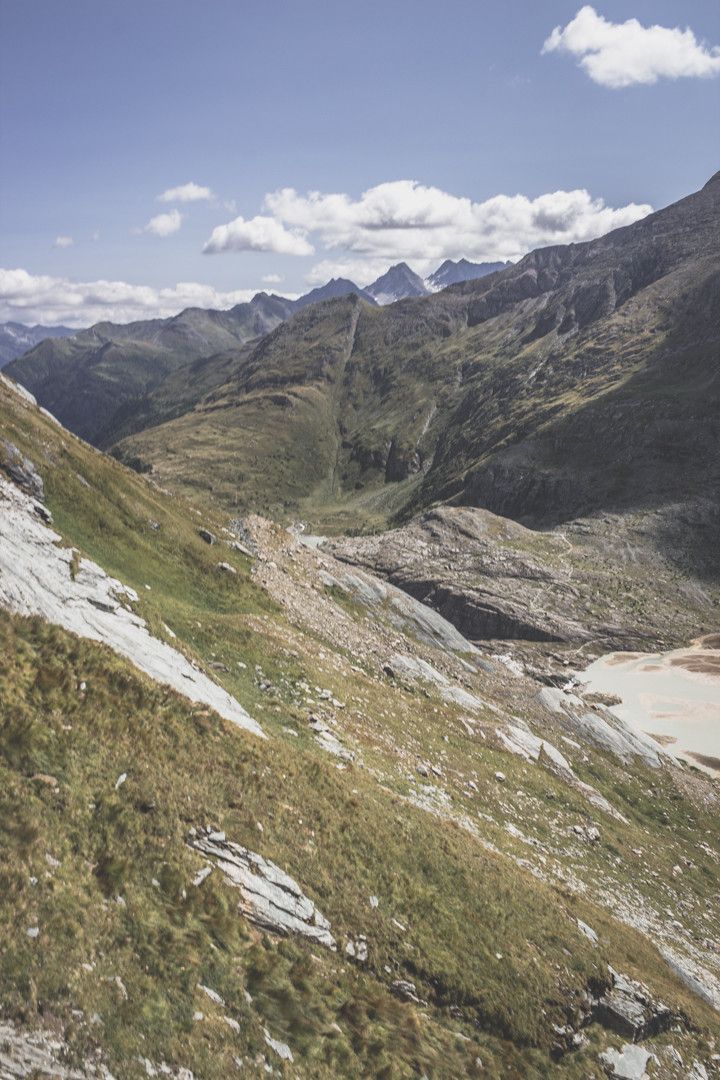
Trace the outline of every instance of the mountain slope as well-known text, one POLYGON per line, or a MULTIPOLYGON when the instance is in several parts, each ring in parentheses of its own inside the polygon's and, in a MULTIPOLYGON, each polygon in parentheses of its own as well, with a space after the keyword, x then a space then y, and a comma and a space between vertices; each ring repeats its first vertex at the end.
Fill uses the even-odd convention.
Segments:
POLYGON ((169 319, 157 319, 125 324, 99 323, 65 341, 46 340, 8 367, 8 374, 20 381, 72 430, 94 442, 102 443, 111 438, 116 416, 134 408, 170 373, 192 359, 203 357, 265 334, 291 313, 292 302, 260 292, 249 302, 223 312, 191 308, 169 319))
POLYGON ((47 326, 35 325, 31 327, 17 322, 8 322, 0 325, 0 368, 22 355, 46 338, 60 338, 72 336, 79 331, 62 326, 47 326))
MULTIPOLYGON (((3 846, 0 898, 3 1069, 40 1052, 57 1055, 45 1073, 60 1076, 61 1058, 81 1077, 164 1075, 222 1080, 243 1060, 248 1071, 313 1078, 433 1075, 601 1080, 600 1053, 645 1036, 644 1021, 625 1036, 613 1032, 613 1000, 636 992, 607 968, 643 981, 641 1016, 660 1017, 650 1045, 670 1077, 678 1076, 671 1046, 687 1061, 709 1061, 716 1024, 717 956, 701 943, 717 934, 717 795, 713 787, 616 723, 614 752, 587 735, 611 722, 601 707, 554 692, 463 645, 456 633, 424 640, 376 579, 365 574, 365 600, 350 597, 344 565, 256 517, 234 525, 216 511, 194 509, 84 444, 0 380, 0 518, 22 505, 61 534, 68 598, 83 584, 89 558, 138 595, 124 600, 155 636, 216 682, 264 727, 261 739, 139 671, 111 648, 40 618, 16 613, 23 586, 33 583, 32 553, 1 570, 0 659, 0 830, 3 846)), ((350 342, 339 320, 333 369, 339 374, 350 342)))
MULTIPOLYGON (((477 505, 529 523, 553 524, 596 511, 695 505, 692 527, 684 526, 685 540, 710 553, 717 530, 720 321, 714 300, 719 281, 720 181, 716 176, 702 191, 633 225, 586 244, 540 249, 499 273, 451 287, 433 296, 373 310, 352 297, 313 307, 276 330, 253 350, 224 356, 215 388, 180 418, 138 434, 118 447, 120 455, 147 463, 163 484, 194 485, 199 474, 210 478, 214 499, 311 516, 324 527, 375 525, 442 500, 477 505)), ((677 512, 669 510, 667 544, 677 547, 673 529, 683 532, 677 512)))

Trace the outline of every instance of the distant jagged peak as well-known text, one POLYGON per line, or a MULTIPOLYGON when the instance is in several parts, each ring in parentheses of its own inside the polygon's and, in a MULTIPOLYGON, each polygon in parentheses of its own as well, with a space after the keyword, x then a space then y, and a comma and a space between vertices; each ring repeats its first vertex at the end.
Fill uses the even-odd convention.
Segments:
POLYGON ((293 302, 294 309, 298 310, 315 303, 330 299, 334 299, 350 295, 356 295, 370 304, 374 306, 376 301, 369 291, 362 289, 351 280, 340 277, 330 279, 325 285, 317 287, 293 302))
POLYGON ((465 281, 477 279, 506 268, 512 264, 508 261, 474 263, 464 258, 455 261, 447 259, 425 280, 429 291, 438 291, 450 285, 465 281))
POLYGON ((366 291, 373 296, 378 304, 385 305, 401 299, 428 295, 430 291, 423 279, 417 274, 403 261, 390 267, 388 271, 367 287, 366 291))

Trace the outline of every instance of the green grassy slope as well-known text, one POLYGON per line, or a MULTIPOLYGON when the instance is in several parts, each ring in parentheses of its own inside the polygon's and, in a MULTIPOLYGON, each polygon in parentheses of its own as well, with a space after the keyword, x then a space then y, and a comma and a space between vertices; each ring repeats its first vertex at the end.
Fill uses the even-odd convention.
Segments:
POLYGON ((189 362, 234 347, 266 333, 289 315, 293 304, 278 297, 258 294, 252 301, 224 311, 188 308, 172 318, 148 320, 126 324, 100 323, 67 339, 45 340, 8 367, 8 373, 28 388, 69 428, 98 445, 109 445, 127 430, 130 417, 146 408, 148 395, 169 375, 189 362))
MULTIPOLYGON (((584 799, 554 776, 460 732, 457 707, 441 706, 432 695, 374 680, 349 665, 340 643, 296 623, 250 571, 246 557, 222 546, 238 576, 217 575, 218 550, 197 538, 200 522, 221 533, 222 517, 193 509, 80 442, 0 385, 0 429, 33 460, 45 481, 47 500, 63 539, 139 590, 142 612, 158 635, 172 627, 178 645, 205 667, 217 658, 226 667, 216 675, 272 736, 263 743, 147 680, 105 648, 84 642, 39 621, 2 615, 0 622, 0 780, 3 863, 0 895, 2 1012, 25 1025, 58 1027, 81 1058, 98 1046, 117 1077, 144 1076, 140 1056, 184 1066, 208 1080, 228 1076, 234 1057, 268 1053, 262 1030, 291 1044, 300 1076, 472 1077, 479 1056, 489 1077, 600 1076, 595 1052, 609 1037, 594 1025, 585 1051, 551 1063, 552 1025, 571 1018, 584 988, 604 982, 607 964, 641 975, 698 1029, 682 1037, 698 1048, 714 1024, 711 1011, 681 988, 648 940, 612 919, 590 895, 584 901, 560 884, 543 883, 500 851, 512 841, 501 825, 482 821, 509 812, 492 774, 502 767, 512 790, 536 807, 546 802, 568 822, 587 816, 584 799), (235 910, 233 896, 216 873, 197 889, 190 884, 200 862, 184 843, 190 826, 212 823, 290 872, 329 918, 341 948, 338 956, 296 940, 278 941, 253 929, 235 910), (336 694, 364 704, 346 717, 363 762, 343 769, 310 738, 295 686, 328 684, 336 694), (473 816, 473 831, 410 805, 404 758, 410 746, 414 757, 445 754, 448 775, 458 774, 457 814, 473 816), (356 933, 368 934, 371 956, 363 968, 346 959, 342 945, 356 933), (413 980, 425 1007, 398 1001, 389 988, 398 977, 413 980), (199 981, 220 993, 237 1033, 196 986, 199 981), (594 950, 576 927, 578 915, 597 928, 603 945, 594 950), (469 768, 482 782, 480 803, 466 789, 469 768), (277 689, 268 694, 261 687, 255 664, 277 689)), ((664 876, 689 839, 714 828, 712 817, 665 782, 649 801, 644 779, 593 756, 591 782, 617 799, 630 824, 608 822, 604 870, 641 839, 668 831, 657 815, 666 807, 677 834, 657 864, 664 876)), ((695 903, 718 886, 700 853, 695 903)), ((349 613, 357 630, 377 637, 364 612, 349 613)), ((524 707, 516 685, 510 688, 513 709, 524 707)), ((548 839, 546 813, 534 826, 548 839)), ((502 701, 503 682, 485 687, 502 701)))

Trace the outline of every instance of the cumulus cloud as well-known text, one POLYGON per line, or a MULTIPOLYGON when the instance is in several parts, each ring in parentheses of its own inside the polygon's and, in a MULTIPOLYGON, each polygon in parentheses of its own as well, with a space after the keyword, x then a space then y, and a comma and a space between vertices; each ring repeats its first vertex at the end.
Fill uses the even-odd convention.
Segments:
POLYGON ((180 228, 183 220, 183 216, 176 208, 168 212, 159 214, 150 219, 141 231, 163 238, 171 235, 177 232, 180 228))
POLYGON ((523 195, 501 195, 479 202, 407 179, 378 184, 355 199, 346 194, 300 193, 289 187, 265 196, 265 208, 277 225, 310 236, 328 251, 342 251, 342 257, 331 261, 334 268, 346 267, 360 277, 364 267, 369 274, 393 261, 410 260, 421 272, 440 260, 464 256, 475 261, 514 260, 536 247, 589 240, 618 227, 628 225, 651 212, 651 205, 633 203, 617 208, 610 207, 584 189, 552 192, 533 198, 523 195))
POLYGON ((158 201, 165 202, 179 202, 183 203, 197 201, 211 201, 214 197, 212 190, 208 187, 199 185, 191 181, 185 184, 170 188, 166 190, 157 197, 158 201))
MULTIPOLYGON (((390 263, 388 258, 341 258, 335 259, 324 259, 313 265, 305 276, 306 284, 313 286, 322 285, 334 278, 348 279, 362 287, 368 286, 388 270, 390 263)), ((436 268, 438 260, 428 259, 413 259, 410 267, 421 276, 425 276, 436 268)), ((406 260, 393 259, 394 262, 406 260)))
POLYGON ((301 231, 287 229, 277 217, 265 216, 260 215, 247 220, 240 216, 228 223, 216 227, 204 247, 204 252, 210 254, 233 251, 248 251, 271 252, 276 254, 301 256, 313 254, 314 249, 301 231))
POLYGON ((615 89, 638 84, 653 84, 661 78, 710 77, 720 74, 720 47, 710 47, 697 39, 691 29, 669 28, 656 25, 644 26, 634 17, 622 23, 613 23, 597 13, 591 5, 583 6, 565 27, 556 27, 544 43, 542 53, 565 52, 578 58, 581 67, 595 83, 615 89))
POLYGON ((68 235, 57 235, 54 241, 53 246, 61 249, 73 246, 74 242, 73 238, 68 235))
POLYGON ((282 276, 276 273, 272 273, 263 276, 261 280, 265 284, 271 284, 269 285, 280 284, 284 280, 282 276))
POLYGON ((72 327, 86 327, 96 322, 107 320, 123 323, 140 319, 172 316, 187 307, 228 308, 252 298, 254 290, 219 291, 210 286, 197 283, 179 283, 170 288, 160 289, 118 281, 75 282, 66 278, 31 274, 23 269, 0 269, 0 321, 16 321, 27 324, 62 324, 72 327))

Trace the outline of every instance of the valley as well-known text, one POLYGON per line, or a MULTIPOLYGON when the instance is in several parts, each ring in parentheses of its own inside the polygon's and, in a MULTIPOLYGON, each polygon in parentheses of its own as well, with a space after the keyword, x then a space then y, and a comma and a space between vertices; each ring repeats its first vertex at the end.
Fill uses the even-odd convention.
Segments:
POLYGON ((459 263, 443 264, 434 290, 396 265, 411 295, 389 300, 396 274, 367 293, 341 283, 303 303, 263 294, 228 311, 188 310, 171 319, 95 327, 36 345, 0 375, 0 938, 0 1077, 221 1080, 229 1076, 432 1078, 642 1077, 703 1080, 720 1069, 720 790, 717 773, 720 576, 720 314, 719 303, 720 173, 696 194, 597 240, 544 249, 453 284, 459 263))

